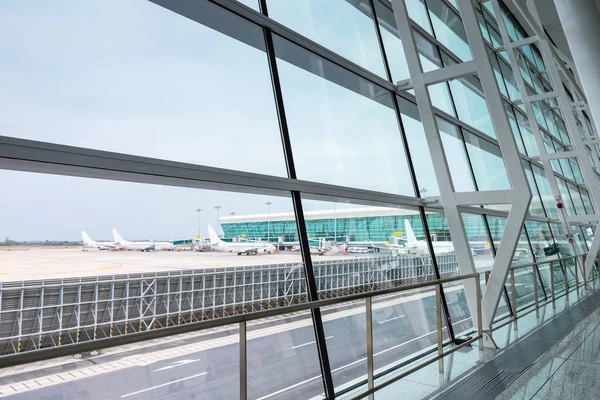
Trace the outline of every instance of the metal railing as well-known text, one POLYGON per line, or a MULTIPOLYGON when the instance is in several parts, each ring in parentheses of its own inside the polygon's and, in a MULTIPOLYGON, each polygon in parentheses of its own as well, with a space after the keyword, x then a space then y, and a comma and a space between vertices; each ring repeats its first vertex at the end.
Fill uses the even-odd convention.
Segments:
MULTIPOLYGON (((540 317, 540 308, 552 303, 552 309, 556 309, 556 300, 564 296, 568 302, 569 297, 569 293, 572 289, 569 284, 567 264, 568 260, 574 260, 574 269, 575 281, 574 288, 586 287, 591 282, 595 287, 595 270, 590 271, 590 277, 586 276, 585 268, 582 269, 582 280, 579 279, 578 259, 582 259, 579 265, 584 266, 586 261, 587 255, 577 255, 554 259, 538 261, 511 267, 509 272, 511 280, 510 286, 511 288, 510 302, 512 311, 512 316, 502 323, 496 324, 492 327, 492 332, 509 324, 513 323, 513 329, 518 331, 518 319, 533 312, 536 312, 536 318, 540 317), (532 304, 525 306, 530 309, 519 312, 517 301, 518 299, 516 287, 515 271, 519 270, 532 267, 533 283, 533 293, 534 300, 532 304), (550 295, 546 294, 546 301, 540 301, 539 294, 539 287, 546 288, 542 279, 539 266, 549 265, 550 281, 549 287, 550 295), (555 274, 558 269, 553 267, 558 263, 559 269, 562 274, 562 281, 565 287, 559 291, 559 296, 556 290, 556 283, 555 274)), ((485 271, 485 283, 488 280, 490 271, 485 271)))
MULTIPOLYGON (((200 321, 183 325, 177 325, 158 330, 145 331, 122 336, 109 337, 93 341, 66 345, 30 352, 10 354, 0 358, 0 368, 65 356, 159 338, 234 324, 239 324, 240 388, 240 399, 247 399, 247 324, 251 321, 300 312, 349 302, 364 301, 367 330, 366 334, 368 375, 367 382, 368 389, 360 394, 357 398, 363 398, 436 361, 439 361, 439 370, 443 372, 443 357, 461 348, 479 340, 479 348, 483 349, 483 335, 481 329, 481 303, 478 302, 477 312, 478 332, 476 336, 465 342, 450 349, 444 349, 443 328, 442 285, 467 279, 474 279, 479 282, 480 275, 476 273, 397 287, 377 290, 370 292, 358 293, 340 297, 320 300, 308 303, 290 305, 286 307, 276 308, 211 320, 200 321), (435 293, 436 328, 437 332, 437 355, 402 373, 385 382, 375 385, 373 366, 373 335, 372 324, 373 298, 383 296, 401 293, 434 286, 435 293)), ((480 299, 481 293, 480 285, 475 285, 480 299)))

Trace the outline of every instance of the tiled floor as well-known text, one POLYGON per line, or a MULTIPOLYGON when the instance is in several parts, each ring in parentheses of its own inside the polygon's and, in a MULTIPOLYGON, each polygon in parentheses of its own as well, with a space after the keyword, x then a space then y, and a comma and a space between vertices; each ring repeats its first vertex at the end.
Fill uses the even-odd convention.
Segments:
POLYGON ((501 396, 497 397, 498 400, 517 400, 542 399, 546 400, 557 399, 565 400, 572 399, 600 399, 600 309, 598 309, 584 321, 575 327, 573 332, 566 337, 539 360, 508 388, 501 396))
MULTIPOLYGON (((571 332, 527 370, 497 398, 501 400, 550 399, 600 399, 600 307, 573 328, 571 332), (585 388, 585 382, 589 382, 589 389, 585 388)), ((384 400, 400 398, 407 399, 416 399, 432 398, 462 378, 469 379, 468 375, 517 341, 534 334, 538 328, 593 291, 587 291, 580 296, 575 290, 569 294, 569 298, 557 298, 555 308, 550 304, 540 308, 540 315, 538 319, 534 311, 518 319, 518 331, 511 323, 494 331, 494 338, 500 350, 479 351, 476 341, 471 347, 467 347, 456 352, 444 359, 444 373, 438 373, 438 363, 436 362, 402 379, 375 393, 375 399, 384 400)), ((393 377, 387 374, 382 381, 388 380, 393 377)))

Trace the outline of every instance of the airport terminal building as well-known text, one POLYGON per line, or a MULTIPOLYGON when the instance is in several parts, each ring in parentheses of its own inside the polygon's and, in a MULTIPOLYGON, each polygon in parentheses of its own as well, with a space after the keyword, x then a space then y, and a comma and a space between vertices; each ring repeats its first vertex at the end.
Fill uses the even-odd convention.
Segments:
MULTIPOLYGON (((310 238, 324 238, 328 241, 332 241, 337 237, 337 241, 362 242, 385 242, 392 241, 395 237, 399 240, 406 236, 405 229, 405 220, 409 222, 417 238, 422 240, 425 236, 422 220, 419 213, 411 210, 377 207, 369 207, 305 212, 306 230, 310 238)), ((226 238, 241 237, 245 238, 285 242, 299 242, 294 213, 278 213, 276 214, 266 214, 220 217, 219 222, 226 238)), ((450 233, 446 218, 440 213, 430 212, 426 216, 432 240, 451 241, 450 233)), ((470 240, 485 240, 489 237, 482 217, 478 215, 465 215, 464 220, 466 232, 470 240)), ((501 237, 503 225, 500 220, 495 220, 490 227, 494 237, 501 237)))

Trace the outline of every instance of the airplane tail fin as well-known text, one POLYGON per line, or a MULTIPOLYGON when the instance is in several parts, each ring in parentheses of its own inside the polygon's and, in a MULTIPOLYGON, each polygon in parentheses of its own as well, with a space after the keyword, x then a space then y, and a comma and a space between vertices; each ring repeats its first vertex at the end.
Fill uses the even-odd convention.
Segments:
POLYGON ((214 230, 211 225, 208 225, 208 228, 210 240, 211 245, 219 244, 218 243, 222 241, 221 240, 218 236, 216 232, 214 230))
POLYGON ((94 242, 90 237, 85 231, 83 231, 81 232, 83 241, 84 244, 93 245, 94 243, 94 242))
POLYGON ((123 239, 116 229, 113 228, 112 230, 113 238, 114 242, 122 244, 127 243, 127 241, 123 239))
POLYGON ((408 242, 416 242, 417 240, 413 230, 408 220, 405 220, 405 228, 408 242))

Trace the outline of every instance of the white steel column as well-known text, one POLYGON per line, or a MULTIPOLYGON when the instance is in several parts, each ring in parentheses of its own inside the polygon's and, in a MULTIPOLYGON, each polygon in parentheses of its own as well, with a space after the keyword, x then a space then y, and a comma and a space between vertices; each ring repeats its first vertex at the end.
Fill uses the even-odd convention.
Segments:
MULTIPOLYGON (((423 71, 404 0, 392 0, 392 6, 406 57, 409 71, 428 145, 430 151, 444 209, 450 230, 461 275, 476 272, 459 207, 465 205, 512 204, 508 218, 503 239, 492 269, 492 274, 483 301, 483 326, 491 340, 491 325, 531 199, 531 194, 518 151, 507 117, 504 111, 503 103, 487 53, 474 10, 470 0, 459 0, 459 6, 473 57, 472 61, 425 73, 423 71), (504 190, 465 192, 455 192, 427 85, 475 74, 479 75, 482 87, 506 166, 512 189, 504 190)), ((464 283, 466 295, 474 326, 478 326, 477 315, 477 297, 476 282, 470 280, 464 283)), ((486 341, 486 345, 493 345, 493 341, 486 341)))

